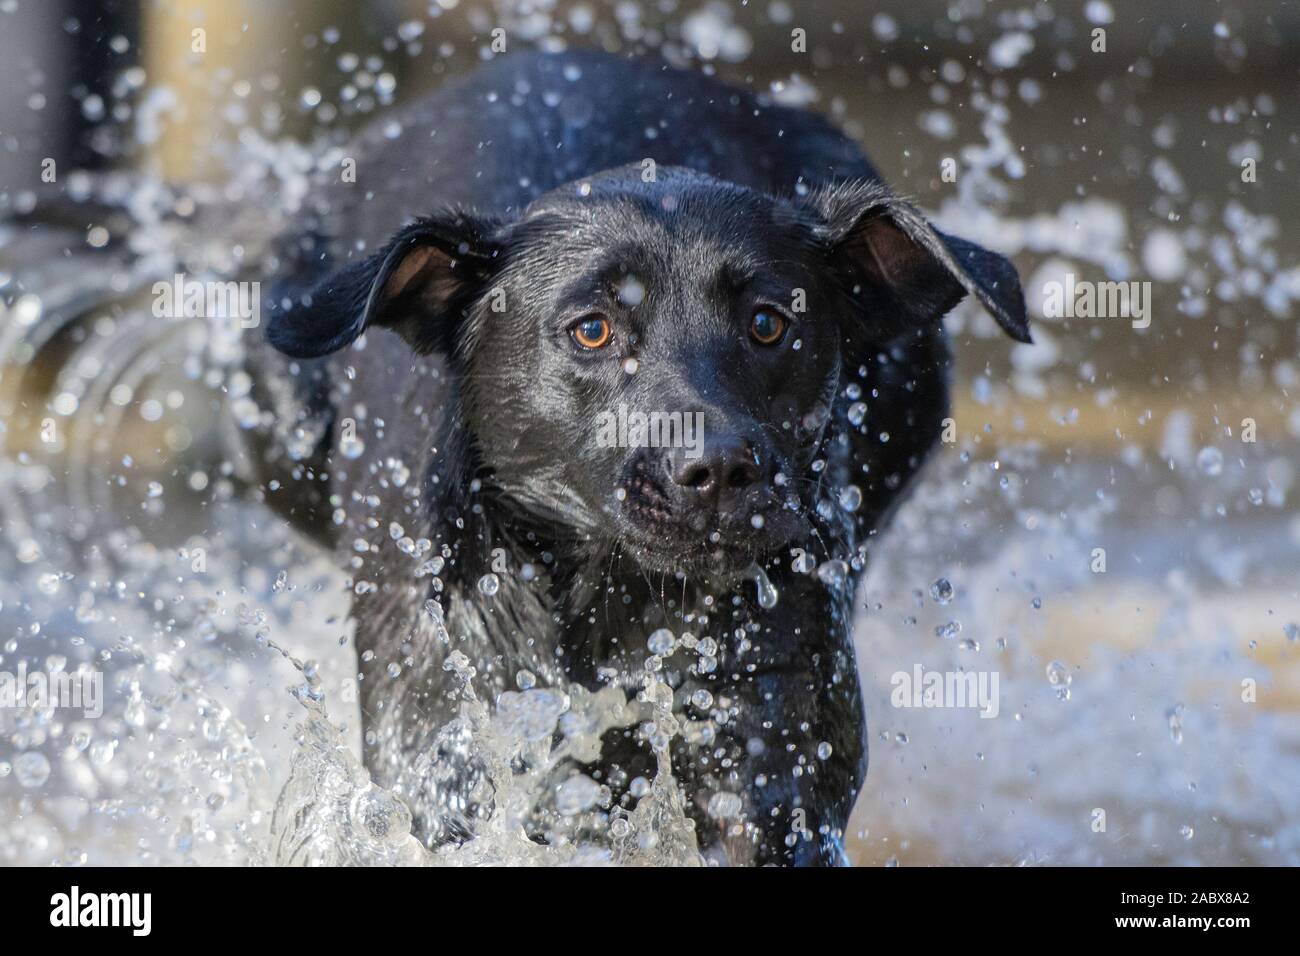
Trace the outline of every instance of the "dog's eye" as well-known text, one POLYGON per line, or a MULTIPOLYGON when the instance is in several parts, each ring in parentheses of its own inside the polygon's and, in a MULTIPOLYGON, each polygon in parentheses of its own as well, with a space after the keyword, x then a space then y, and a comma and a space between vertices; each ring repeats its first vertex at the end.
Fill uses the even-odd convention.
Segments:
POLYGON ((770 309, 760 308, 754 312, 751 322, 750 333, 752 338, 761 345, 772 345, 780 340, 786 330, 786 321, 780 314, 770 309))
POLYGON ((577 344, 586 349, 598 349, 606 345, 609 341, 612 333, 609 321, 604 316, 592 315, 582 319, 571 328, 571 335, 577 344))

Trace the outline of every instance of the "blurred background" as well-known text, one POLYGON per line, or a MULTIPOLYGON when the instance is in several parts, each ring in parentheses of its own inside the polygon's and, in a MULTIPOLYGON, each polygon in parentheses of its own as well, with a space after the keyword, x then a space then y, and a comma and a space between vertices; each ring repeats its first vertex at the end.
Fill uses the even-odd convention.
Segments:
POLYGON ((956 358, 955 441, 938 450, 921 484, 872 555, 856 635, 871 728, 871 768, 849 847, 857 864, 1300 863, 1300 338, 1300 4, 1289 2, 1088 2, 700 0, 383 0, 366 2, 0 0, 0 214, 41 218, 42 231, 0 225, 0 508, 0 668, 94 666, 107 672, 111 712, 98 721, 0 709, 0 860, 4 862, 240 862, 258 857, 257 832, 297 750, 301 708, 285 689, 302 679, 284 656, 313 661, 333 695, 332 716, 355 734, 345 593, 332 560, 291 538, 245 494, 221 450, 221 429, 239 426, 248 384, 238 369, 238 342, 215 325, 155 320, 144 291, 157 275, 247 275, 271 234, 291 221, 309 174, 353 130, 490 57, 497 28, 509 47, 645 52, 825 114, 861 143, 884 177, 944 227, 1013 257, 1035 319, 1035 345, 1014 345, 969 304, 947 319, 956 358), (891 674, 923 668, 999 673, 1001 713, 892 707, 891 674), (1065 278, 1150 282, 1150 327, 1115 318, 1045 318, 1044 289, 1065 278))

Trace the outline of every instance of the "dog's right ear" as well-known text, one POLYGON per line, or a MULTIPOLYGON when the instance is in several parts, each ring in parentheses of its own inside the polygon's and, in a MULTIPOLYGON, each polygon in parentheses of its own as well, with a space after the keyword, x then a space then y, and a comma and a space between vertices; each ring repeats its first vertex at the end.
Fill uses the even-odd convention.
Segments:
POLYGON ((271 304, 267 338, 276 349, 294 358, 315 358, 335 352, 349 344, 371 326, 388 327, 399 333, 418 353, 453 350, 457 326, 465 309, 482 290, 501 252, 498 223, 455 213, 418 219, 401 229, 381 250, 330 273, 307 292, 271 304))

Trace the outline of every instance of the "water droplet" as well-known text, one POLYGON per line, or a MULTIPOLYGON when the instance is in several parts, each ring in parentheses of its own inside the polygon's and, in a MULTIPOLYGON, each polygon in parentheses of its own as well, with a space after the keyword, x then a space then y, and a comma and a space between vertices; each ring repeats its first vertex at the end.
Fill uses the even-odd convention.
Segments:
POLYGON ((778 605, 779 593, 777 589, 772 583, 764 570, 756 564, 750 569, 755 582, 757 594, 757 602, 762 609, 770 609, 778 605))
POLYGON ((952 601, 954 594, 953 586, 947 579, 942 577, 937 579, 932 585, 930 591, 932 599, 939 605, 946 605, 952 601))
POLYGON ((1217 476, 1222 472, 1223 464, 1223 455, 1218 449, 1212 446, 1207 446, 1198 453, 1196 460, 1196 465, 1201 472, 1209 476, 1217 476))
POLYGON ((1168 724, 1171 739, 1176 745, 1180 745, 1183 741, 1183 718, 1185 711, 1184 705, 1180 703, 1175 706, 1166 712, 1166 716, 1168 724))
POLYGON ((818 744, 816 752, 818 759, 823 760, 823 761, 829 759, 833 751, 832 745, 830 743, 823 741, 818 744))
POLYGON ((104 766, 110 763, 115 757, 117 746, 117 740, 98 740, 91 744, 89 752, 91 763, 96 766, 104 766))
POLYGON ((32 751, 20 754, 13 762, 13 771, 16 779, 21 786, 28 788, 35 788, 43 786, 49 779, 51 772, 51 766, 44 754, 32 751))
POLYGON ((856 512, 860 507, 863 500, 862 490, 857 485, 848 485, 840 491, 839 498, 839 504, 842 509, 851 513, 856 512))
POLYGON ((660 628, 651 633, 647 641, 647 647, 651 653, 660 656, 666 656, 672 652, 676 644, 676 638, 672 631, 666 628, 660 628))
POLYGON ((340 453, 346 458, 355 460, 361 456, 365 450, 365 445, 363 441, 354 435, 350 436, 346 432, 339 443, 340 453))
POLYGON ((483 595, 491 596, 496 595, 500 588, 500 579, 494 572, 488 572, 481 577, 478 582, 478 588, 483 595))
POLYGON ((442 573, 445 563, 444 559, 440 556, 435 556, 428 561, 423 563, 417 570, 416 577, 431 576, 436 576, 442 573))
POLYGON ((1046 673, 1049 683, 1053 688, 1058 698, 1063 701, 1069 699, 1071 695, 1070 687, 1072 683, 1072 677, 1067 666, 1059 661, 1051 661, 1046 668, 1046 673))
POLYGON ((713 795, 709 800, 707 807, 707 814, 714 819, 734 819, 740 816, 743 808, 743 801, 740 795, 727 791, 721 791, 713 795))
POLYGON ((636 308, 645 298, 645 287, 637 277, 629 275, 618 284, 617 291, 617 297, 621 303, 629 308, 636 308))

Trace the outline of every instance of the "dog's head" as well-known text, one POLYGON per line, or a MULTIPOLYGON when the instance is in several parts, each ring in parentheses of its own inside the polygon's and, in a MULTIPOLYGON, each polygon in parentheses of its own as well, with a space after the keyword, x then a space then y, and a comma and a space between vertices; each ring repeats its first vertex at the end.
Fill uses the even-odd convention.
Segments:
POLYGON ((274 346, 294 357, 318 357, 345 347, 370 327, 392 328, 418 352, 442 351, 461 378, 461 409, 480 467, 502 494, 533 514, 601 544, 619 545, 649 569, 733 573, 807 533, 816 460, 843 381, 844 364, 910 331, 928 330, 967 293, 974 294, 1013 338, 1029 341, 1023 301, 1015 269, 999 255, 937 232, 911 207, 877 183, 846 183, 789 199, 772 197, 686 170, 661 168, 648 177, 639 166, 606 172, 543 195, 510 224, 454 212, 420 219, 403 228, 385 247, 324 279, 310 294, 273 313, 268 334, 274 346))

